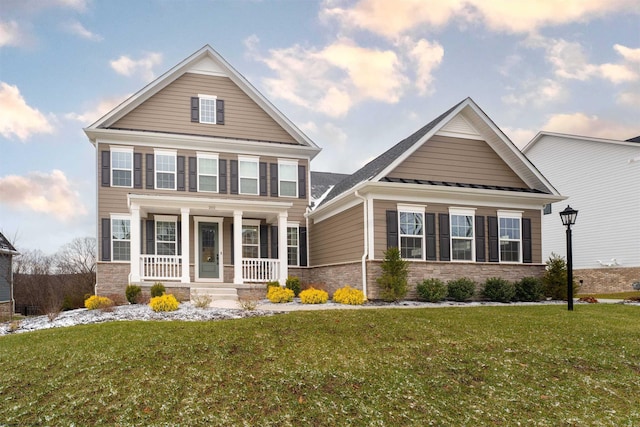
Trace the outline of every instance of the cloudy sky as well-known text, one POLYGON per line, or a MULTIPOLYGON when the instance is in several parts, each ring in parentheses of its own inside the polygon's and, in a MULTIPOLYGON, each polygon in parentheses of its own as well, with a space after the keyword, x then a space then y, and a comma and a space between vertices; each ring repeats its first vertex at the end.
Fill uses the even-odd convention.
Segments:
POLYGON ((75 237, 95 235, 95 152, 82 130, 107 111, 207 43, 215 49, 323 149, 312 165, 312 169, 349 173, 469 95, 520 148, 541 130, 625 140, 640 134, 640 2, 636 0, 343 0, 309 1, 194 0, 0 0, 0 230, 17 241, 18 249, 40 249, 50 254, 75 237))

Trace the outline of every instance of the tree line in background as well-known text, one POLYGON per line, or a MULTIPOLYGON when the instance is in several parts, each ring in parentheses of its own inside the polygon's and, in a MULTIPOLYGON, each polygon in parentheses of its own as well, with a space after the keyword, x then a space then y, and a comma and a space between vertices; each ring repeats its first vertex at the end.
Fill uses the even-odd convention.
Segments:
POLYGON ((96 260, 97 254, 96 239, 92 237, 78 237, 61 247, 59 251, 52 255, 46 255, 40 250, 20 250, 20 255, 14 257, 13 261, 14 297, 17 313, 28 315, 58 313, 63 310, 83 307, 85 297, 89 294, 93 294, 96 277, 96 260))

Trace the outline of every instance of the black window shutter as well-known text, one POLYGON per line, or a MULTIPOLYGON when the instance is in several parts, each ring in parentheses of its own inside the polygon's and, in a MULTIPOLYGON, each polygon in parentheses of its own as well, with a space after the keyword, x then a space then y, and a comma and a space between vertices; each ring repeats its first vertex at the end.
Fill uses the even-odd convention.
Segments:
POLYGON ((189 157, 189 162, 188 160, 189 166, 189 191, 192 192, 196 192, 197 190, 197 158, 195 157, 189 157))
POLYGON ((177 186, 176 186, 178 191, 185 191, 185 156, 177 156, 177 186))
POLYGON ((273 259, 277 259, 279 255, 278 250, 278 226, 271 226, 271 242, 270 240, 271 246, 271 258, 273 259))
POLYGON ((267 196, 267 163, 263 162, 259 162, 259 186, 260 196, 267 196))
POLYGON ((436 245, 436 228, 435 213, 426 213, 426 260, 437 260, 436 245))
POLYGON ((227 164, 226 160, 219 160, 219 180, 218 187, 219 193, 224 194, 228 193, 227 192, 227 164))
POLYGON ((299 266, 305 267, 308 265, 307 260, 307 227, 300 227, 299 230, 299 266))
POLYGON ((154 155, 152 154, 146 154, 145 160, 146 164, 146 188, 149 189, 154 189, 155 184, 154 179, 154 155))
POLYGON ((177 243, 176 241, 177 251, 177 255, 182 255, 182 241, 181 243, 182 229, 181 222, 177 222, 176 225, 176 235, 177 243))
POLYGON ((531 218, 522 218, 522 226, 523 248, 523 263, 532 263, 532 241, 531 218))
POLYGON ((438 214, 439 226, 439 231, 440 253, 440 261, 450 261, 450 235, 449 214, 438 214))
POLYGON ((216 101, 216 124, 218 124, 222 125, 225 123, 224 120, 224 100, 218 99, 216 101))
POLYGON ((191 97, 191 122, 199 122, 199 98, 197 97, 191 97))
POLYGON ((133 175, 134 181, 134 188, 141 189, 142 187, 142 153, 134 153, 133 155, 134 173, 133 171, 134 177, 133 175))
POLYGON ((488 225, 488 232, 489 254, 489 262, 499 262, 499 252, 498 229, 498 217, 489 216, 487 217, 488 225))
POLYGON ((397 211, 393 210, 387 210, 386 213, 387 239, 387 249, 394 247, 399 248, 398 233, 398 215, 397 211))
POLYGON ((484 216, 475 216, 475 234, 476 256, 476 262, 486 262, 485 253, 485 223, 484 216))
POLYGON ((101 261, 111 261, 111 229, 110 231, 111 220, 108 218, 102 218, 102 227, 101 250, 101 261))
POLYGON ((230 188, 230 193, 233 194, 238 194, 239 179, 238 174, 238 161, 236 160, 230 160, 230 173, 231 177, 230 188))
POLYGON ((155 222, 152 220, 147 220, 146 223, 146 232, 147 250, 147 254, 155 254, 155 222))
POLYGON ((110 151, 101 151, 101 163, 102 161, 101 170, 102 174, 101 181, 102 186, 106 186, 106 187, 110 186, 110 151))
POLYGON ((234 233, 234 228, 233 224, 230 224, 230 238, 231 236, 230 243, 230 256, 231 264, 234 264, 235 253, 234 248, 234 240, 235 242, 234 233))
POLYGON ((264 224, 261 224, 259 229, 260 235, 260 258, 268 258, 268 254, 269 244, 268 240, 269 230, 269 226, 264 224))
POLYGON ((278 197, 279 193, 278 184, 278 164, 276 163, 271 163, 270 166, 270 184, 271 190, 270 190, 272 198, 273 197, 278 197))
POLYGON ((303 199, 306 198, 306 167, 303 165, 299 165, 298 168, 298 197, 303 199))

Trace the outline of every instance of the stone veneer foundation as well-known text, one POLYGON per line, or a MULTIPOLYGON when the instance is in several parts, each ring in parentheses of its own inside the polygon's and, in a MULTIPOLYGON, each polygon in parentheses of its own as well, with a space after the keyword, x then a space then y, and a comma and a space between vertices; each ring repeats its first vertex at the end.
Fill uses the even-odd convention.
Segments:
POLYGON ((13 314, 14 310, 14 303, 13 301, 10 301, 6 302, 1 302, 0 305, 0 319, 6 319, 10 318, 13 314))
POLYGON ((574 269, 574 278, 576 282, 582 281, 579 292, 582 294, 597 293, 612 293, 633 291, 632 283, 640 282, 640 267, 603 267, 594 269, 574 269))

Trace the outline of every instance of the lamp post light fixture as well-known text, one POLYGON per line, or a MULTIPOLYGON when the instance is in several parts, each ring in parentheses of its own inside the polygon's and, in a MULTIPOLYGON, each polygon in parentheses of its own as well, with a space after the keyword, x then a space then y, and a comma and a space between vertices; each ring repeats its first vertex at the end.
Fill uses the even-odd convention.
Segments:
POLYGON ((560 214, 562 222, 567 228, 566 232, 567 246, 567 290, 568 310, 573 312, 573 276, 572 253, 572 235, 571 226, 575 224, 578 211, 573 209, 568 205, 560 214))

